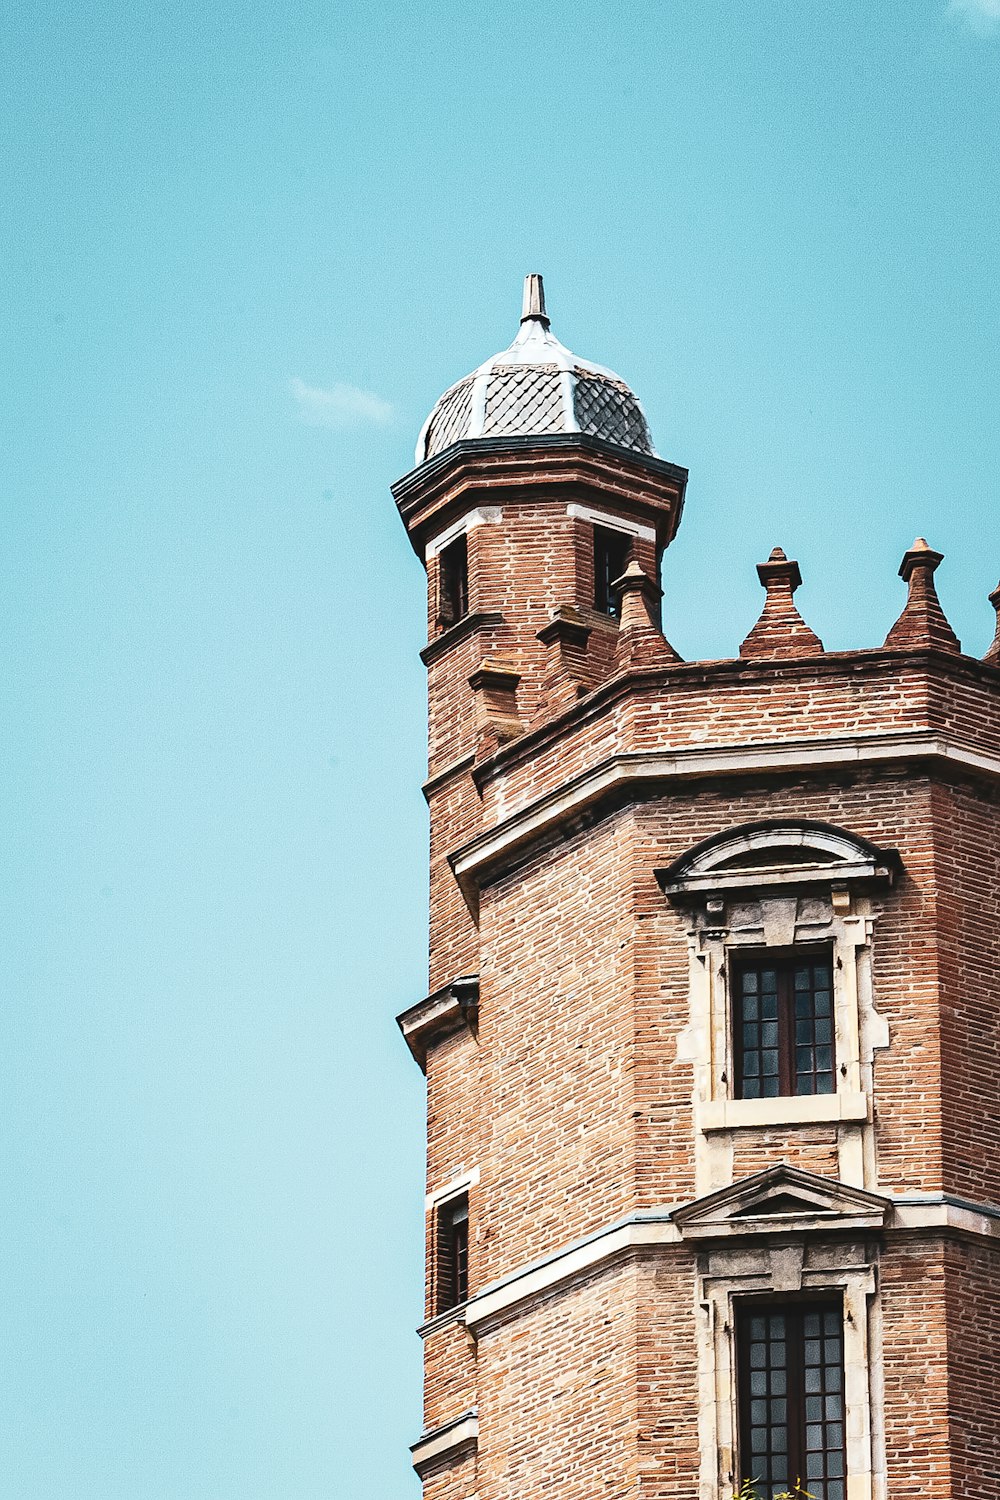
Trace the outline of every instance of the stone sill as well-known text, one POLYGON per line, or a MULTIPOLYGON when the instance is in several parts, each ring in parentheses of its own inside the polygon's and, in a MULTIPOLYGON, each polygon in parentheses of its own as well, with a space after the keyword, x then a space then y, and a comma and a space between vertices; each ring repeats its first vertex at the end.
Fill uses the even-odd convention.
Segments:
POLYGON ((759 1127, 847 1122, 866 1122, 868 1118, 868 1103, 865 1093, 844 1091, 836 1094, 755 1099, 721 1100, 695 1106, 695 1129, 701 1133, 759 1127))

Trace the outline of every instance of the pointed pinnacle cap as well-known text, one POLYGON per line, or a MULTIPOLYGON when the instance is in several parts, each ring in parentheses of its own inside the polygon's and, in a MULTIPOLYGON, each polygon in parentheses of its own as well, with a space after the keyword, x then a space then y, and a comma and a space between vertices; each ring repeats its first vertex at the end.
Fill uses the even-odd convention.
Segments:
POLYGON ((983 659, 990 664, 1000 666, 1000 583, 997 587, 988 597, 997 614, 996 630, 994 639, 983 659))
POLYGON ((779 546, 774 546, 766 562, 757 565, 758 576, 762 585, 767 589, 777 583, 787 583, 792 592, 796 591, 802 582, 801 572, 797 561, 788 559, 783 549, 779 546))
POLYGON ((659 624, 657 606, 663 590, 645 573, 637 559, 632 558, 623 574, 610 585, 620 597, 619 633, 615 651, 616 667, 623 668, 663 665, 682 660, 662 634, 659 624))
POLYGON ((548 327, 550 321, 546 313, 543 279, 542 274, 532 273, 525 277, 522 306, 521 322, 536 320, 548 327))
POLYGON ((944 613, 937 595, 933 576, 944 555, 932 549, 923 538, 918 537, 911 548, 905 553, 898 574, 907 583, 908 595, 903 610, 885 639, 884 649, 934 649, 956 654, 961 652, 960 643, 944 613))
POLYGON ((772 550, 767 561, 757 565, 758 576, 766 591, 764 607, 755 625, 740 646, 740 657, 748 659, 776 658, 808 656, 823 652, 823 643, 802 618, 793 600, 793 595, 802 582, 798 562, 787 558, 782 548, 776 546, 772 550))
POLYGON ((936 570, 943 558, 943 554, 931 548, 926 540, 921 537, 917 537, 912 546, 904 555, 899 570, 899 576, 908 582, 915 567, 925 567, 932 573, 936 570))

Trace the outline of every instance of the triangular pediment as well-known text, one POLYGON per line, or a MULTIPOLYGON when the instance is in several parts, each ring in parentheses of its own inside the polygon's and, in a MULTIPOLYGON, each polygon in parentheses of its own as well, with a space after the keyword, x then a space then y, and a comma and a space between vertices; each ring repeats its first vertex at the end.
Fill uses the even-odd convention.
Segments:
POLYGON ((794 1231, 878 1229, 883 1226, 889 1207, 888 1199, 790 1165, 783 1162, 684 1206, 671 1216, 683 1238, 721 1238, 794 1231))

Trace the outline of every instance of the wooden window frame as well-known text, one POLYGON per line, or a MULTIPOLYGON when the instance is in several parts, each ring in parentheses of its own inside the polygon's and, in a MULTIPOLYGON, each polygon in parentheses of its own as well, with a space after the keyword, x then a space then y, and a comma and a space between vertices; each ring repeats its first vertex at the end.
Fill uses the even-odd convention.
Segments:
MULTIPOLYGON (((786 1387, 787 1479, 765 1482, 762 1494, 767 1494, 769 1484, 779 1484, 793 1494, 814 1493, 813 1486, 821 1484, 825 1495, 827 1484, 839 1482, 843 1496, 847 1494, 847 1430, 844 1310, 843 1297, 823 1292, 813 1296, 788 1298, 741 1299, 737 1311, 736 1347, 737 1407, 740 1483, 757 1478, 753 1473, 754 1459, 751 1449, 751 1402, 754 1398, 751 1389, 751 1341, 747 1329, 750 1318, 780 1314, 786 1318, 786 1387), (823 1453, 839 1453, 841 1474, 823 1478, 808 1476, 807 1415, 805 1380, 805 1316, 809 1313, 835 1313, 838 1321, 840 1345, 839 1372, 840 1423, 842 1436, 839 1448, 822 1448, 823 1453), (789 1337, 789 1323, 795 1327, 795 1339, 789 1337), (797 1483, 802 1489, 791 1489, 797 1483)), ((825 1371, 831 1367, 824 1364, 819 1367, 825 1371)))
POLYGON ((729 951, 729 985, 734 1085, 734 1098, 766 1098, 833 1097, 838 1093, 838 1066, 836 1036, 836 996, 834 978, 834 947, 832 943, 797 945, 776 949, 738 947, 729 951), (795 1064, 796 1036, 795 995, 793 969, 796 965, 824 959, 829 965, 831 976, 830 990, 831 1062, 829 1073, 832 1087, 824 1092, 815 1090, 799 1095, 796 1087, 798 1075, 795 1064), (745 1095, 742 994, 740 979, 743 972, 772 967, 777 973, 778 997, 778 1095, 745 1095))

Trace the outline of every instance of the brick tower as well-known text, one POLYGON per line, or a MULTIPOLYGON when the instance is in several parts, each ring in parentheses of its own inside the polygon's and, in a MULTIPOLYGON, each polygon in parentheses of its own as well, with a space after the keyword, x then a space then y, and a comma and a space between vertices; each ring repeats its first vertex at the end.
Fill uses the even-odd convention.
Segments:
POLYGON ((800 1485, 818 1500, 1000 1499, 1000 631, 984 662, 963 655, 934 592, 939 555, 919 540, 902 560, 907 602, 881 648, 828 653, 794 606, 799 568, 778 549, 757 569, 766 593, 762 613, 732 660, 683 662, 659 630, 659 562, 680 521, 687 472, 656 456, 639 402, 618 377, 569 353, 550 332, 539 277, 529 277, 516 341, 443 395, 421 433, 416 466, 393 490, 411 540, 428 573, 430 994, 399 1017, 404 1038, 428 1080, 425 1428, 412 1454, 429 1500, 726 1500, 748 1479, 767 1499, 800 1485))

